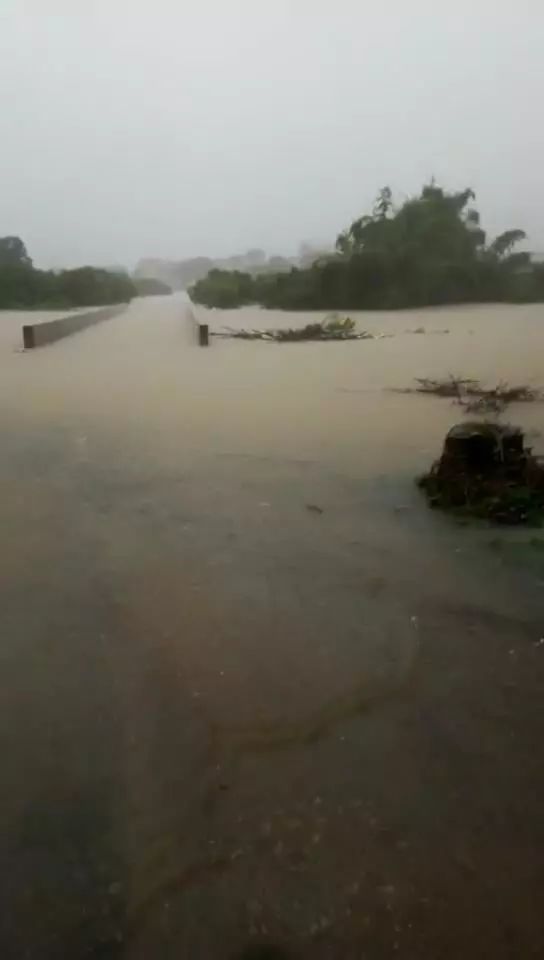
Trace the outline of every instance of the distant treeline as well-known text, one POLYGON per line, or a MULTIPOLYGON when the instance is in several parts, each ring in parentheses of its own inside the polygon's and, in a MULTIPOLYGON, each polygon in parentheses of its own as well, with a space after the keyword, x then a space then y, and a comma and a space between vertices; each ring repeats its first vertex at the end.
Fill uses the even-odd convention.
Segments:
POLYGON ((81 306, 95 306, 128 302, 136 295, 136 289, 128 274, 90 267, 58 271, 44 271, 35 268, 22 240, 17 237, 0 237, 0 309, 26 309, 47 308, 62 309, 81 306))
POLYGON ((172 292, 172 288, 167 284, 162 281, 152 278, 143 278, 135 277, 133 280, 137 296, 143 296, 170 295, 172 292))
POLYGON ((216 259, 200 256, 178 261, 153 258, 147 258, 140 260, 136 267, 134 276, 136 281, 140 278, 154 278, 165 283, 174 290, 185 290, 192 284, 206 277, 211 270, 240 271, 252 274, 285 272, 296 266, 307 266, 320 252, 302 243, 298 257, 267 256, 265 251, 257 248, 251 249, 242 254, 216 259))
POLYGON ((189 289, 192 299, 207 306, 226 308, 256 303, 269 308, 311 310, 389 309, 469 302, 525 302, 544 301, 544 265, 532 264, 529 252, 514 252, 515 245, 526 238, 520 229, 508 230, 489 243, 481 226, 479 213, 471 204, 476 196, 471 189, 449 193, 433 182, 423 187, 419 196, 407 200, 399 208, 394 205, 391 190, 386 186, 378 195, 372 213, 356 220, 337 237, 335 253, 321 258, 305 269, 294 268, 288 272, 256 275, 240 271, 213 270, 189 289))

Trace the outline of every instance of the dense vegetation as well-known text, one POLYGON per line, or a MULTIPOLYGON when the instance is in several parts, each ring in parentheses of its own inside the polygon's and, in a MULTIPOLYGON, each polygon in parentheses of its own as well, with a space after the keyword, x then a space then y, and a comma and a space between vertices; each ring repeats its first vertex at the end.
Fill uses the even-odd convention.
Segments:
POLYGON ((172 294, 172 288, 167 284, 160 280, 154 278, 136 277, 134 279, 134 287, 135 285, 137 295, 141 297, 161 295, 168 295, 172 294))
POLYGON ((195 301, 209 306, 226 308, 255 303, 271 308, 344 310, 357 309, 388 309, 450 303, 498 301, 527 302, 544 300, 544 266, 532 264, 528 252, 514 252, 515 245, 526 237, 520 229, 507 230, 488 245, 478 212, 470 203, 476 198, 471 189, 449 194, 433 182, 423 188, 420 195, 395 208, 390 188, 386 187, 379 193, 372 213, 356 220, 338 236, 335 253, 321 258, 305 269, 293 269, 287 273, 253 275, 239 271, 211 270, 208 276, 193 285, 189 292, 195 301))
POLYGON ((82 267, 77 269, 57 271, 45 271, 34 268, 23 241, 17 237, 0 237, 0 309, 69 308, 79 306, 96 306, 130 301, 137 291, 128 275, 91 267, 82 267))

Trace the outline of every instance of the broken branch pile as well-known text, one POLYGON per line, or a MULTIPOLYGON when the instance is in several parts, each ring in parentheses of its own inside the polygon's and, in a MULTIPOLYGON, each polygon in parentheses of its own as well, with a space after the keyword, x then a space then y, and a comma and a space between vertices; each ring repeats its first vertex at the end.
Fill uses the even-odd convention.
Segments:
POLYGON ((214 336, 237 339, 252 340, 259 340, 283 343, 288 342, 311 341, 356 340, 373 339, 373 335, 364 331, 359 333, 355 330, 355 322, 350 318, 333 315, 320 322, 312 323, 301 328, 271 329, 263 331, 227 328, 222 332, 213 334, 214 336))
POLYGON ((494 388, 485 388, 481 386, 478 380, 458 378, 451 375, 443 380, 437 380, 426 378, 416 378, 418 386, 411 391, 407 391, 434 395, 442 397, 451 398, 460 404, 468 413, 501 413, 509 404, 519 402, 532 402, 544 399, 542 391, 527 385, 511 386, 501 380, 494 388))

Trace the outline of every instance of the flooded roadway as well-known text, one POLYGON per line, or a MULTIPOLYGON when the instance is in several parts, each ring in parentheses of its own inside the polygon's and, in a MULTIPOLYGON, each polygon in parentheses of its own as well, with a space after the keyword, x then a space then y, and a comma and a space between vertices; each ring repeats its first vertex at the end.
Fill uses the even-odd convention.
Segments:
MULTIPOLYGON (((17 352, 22 315, 0 315, 1 717, 2 779, 0 860, 4 882, 0 938, 3 957, 235 958, 251 943, 272 942, 293 958, 433 958, 538 956, 544 930, 542 910, 544 647, 544 537, 537 532, 466 529, 426 510, 412 481, 439 451, 444 432, 458 414, 448 401, 389 392, 417 377, 454 374, 544 384, 542 307, 484 307, 359 316, 361 326, 396 337, 351 343, 282 345, 214 340, 210 350, 197 349, 181 298, 136 301, 123 316, 33 353, 17 352), (405 333, 422 325, 448 335, 405 333)), ((306 319, 247 310, 205 314, 213 325, 272 326, 306 319)), ((542 424, 542 406, 512 408, 511 417, 535 433, 542 424)))

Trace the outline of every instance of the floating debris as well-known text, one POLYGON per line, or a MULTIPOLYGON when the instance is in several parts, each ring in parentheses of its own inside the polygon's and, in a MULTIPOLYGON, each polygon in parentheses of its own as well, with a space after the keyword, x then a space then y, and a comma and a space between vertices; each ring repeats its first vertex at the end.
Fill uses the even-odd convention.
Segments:
POLYGON ((495 388, 485 389, 478 386, 468 389, 468 399, 461 401, 468 413, 501 413, 510 403, 523 403, 539 401, 543 399, 542 392, 526 385, 510 387, 506 382, 500 382, 495 388))
POLYGON ((282 343, 288 342, 309 341, 355 340, 374 339, 374 335, 365 331, 356 332, 355 321, 348 317, 341 317, 337 315, 331 315, 321 322, 312 323, 300 328, 253 330, 226 328, 221 332, 212 334, 217 337, 250 340, 259 340, 282 343))
POLYGON ((471 384, 477 384, 477 381, 470 379, 461 379, 451 375, 443 380, 438 380, 427 378, 414 378, 417 386, 413 387, 399 388, 390 388, 391 392, 407 394, 423 393, 456 400, 460 400, 467 386, 471 384))
POLYGON ((429 394, 445 398, 450 398, 461 405, 470 414, 502 413, 509 404, 516 403, 536 402, 544 400, 544 395, 541 390, 525 385, 512 386, 501 380, 495 387, 487 388, 482 386, 478 380, 451 376, 441 380, 426 378, 416 378, 417 387, 400 391, 406 393, 418 393, 429 394))
POLYGON ((469 395, 469 391, 477 389, 479 385, 477 380, 471 379, 464 379, 451 375, 442 380, 438 380, 427 378, 415 378, 418 386, 414 388, 406 390, 405 392, 413 392, 431 394, 442 397, 457 399, 461 399, 464 395, 469 395))
POLYGON ((465 514, 505 524, 540 524, 544 518, 544 462, 532 454, 531 448, 525 448, 523 432, 517 427, 486 422, 470 422, 454 426, 446 436, 441 457, 432 466, 430 472, 419 479, 418 484, 426 493, 430 506, 459 511, 465 514))
POLYGON ((450 333, 449 329, 433 329, 427 330, 425 327, 421 326, 419 327, 405 330, 405 334, 426 335, 445 335, 450 333))

